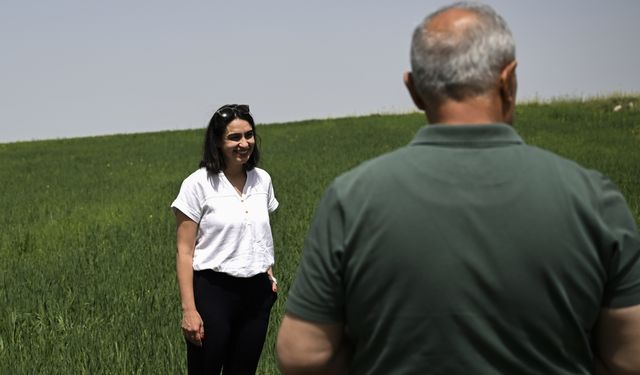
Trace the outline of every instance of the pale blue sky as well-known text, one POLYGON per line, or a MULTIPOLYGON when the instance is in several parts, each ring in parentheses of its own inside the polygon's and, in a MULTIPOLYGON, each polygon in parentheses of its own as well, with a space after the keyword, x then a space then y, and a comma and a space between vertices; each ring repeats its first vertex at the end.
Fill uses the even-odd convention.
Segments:
MULTIPOLYGON (((410 33, 425 15, 448 2, 431 0, 339 1, 194 1, 0 0, 0 142, 196 128, 204 127, 217 106, 233 102, 249 103, 258 124, 298 120, 414 110, 400 78, 409 65, 410 33)), ((605 95, 614 92, 640 92, 640 0, 549 0, 533 1, 487 0, 503 15, 512 28, 517 44, 520 99, 605 95)))

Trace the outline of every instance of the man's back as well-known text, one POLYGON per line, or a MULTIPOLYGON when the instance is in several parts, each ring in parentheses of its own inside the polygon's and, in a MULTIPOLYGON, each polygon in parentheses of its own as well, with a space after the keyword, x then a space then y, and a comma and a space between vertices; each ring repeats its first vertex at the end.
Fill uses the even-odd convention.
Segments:
POLYGON ((633 230, 634 225, 622 198, 607 179, 548 152, 526 146, 508 125, 470 126, 429 126, 422 129, 411 145, 371 161, 336 179, 320 206, 315 221, 330 223, 331 229, 315 225, 309 234, 306 252, 322 254, 324 258, 303 258, 287 311, 304 318, 330 319, 344 309, 349 334, 354 341, 353 369, 358 373, 445 373, 590 373, 593 361, 588 337, 601 308, 603 294, 607 301, 612 288, 627 286, 627 281, 637 283, 640 275, 626 274, 618 269, 634 260, 613 264, 621 230, 633 230), (343 277, 334 284, 317 285, 317 280, 330 279, 333 272, 343 277), (320 265, 333 264, 319 276, 320 265), (325 286, 323 294, 313 290, 325 286), (322 310, 322 316, 312 316, 322 310))
POLYGON ((300 266, 287 301, 287 312, 281 323, 277 346, 280 369, 288 375, 313 373, 400 374, 588 374, 595 367, 617 374, 640 374, 640 236, 623 197, 608 179, 548 152, 526 146, 508 124, 514 124, 517 82, 514 38, 504 19, 489 6, 474 2, 460 2, 439 9, 429 14, 414 30, 411 45, 411 71, 404 74, 404 82, 417 108, 424 111, 428 123, 434 124, 421 129, 412 145, 361 165, 335 180, 318 206, 308 234, 300 266))

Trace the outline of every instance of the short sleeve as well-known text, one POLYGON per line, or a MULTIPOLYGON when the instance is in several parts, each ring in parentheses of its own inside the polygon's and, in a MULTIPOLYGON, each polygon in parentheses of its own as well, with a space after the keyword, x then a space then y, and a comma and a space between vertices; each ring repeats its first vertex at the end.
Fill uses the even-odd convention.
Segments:
POLYGON ((268 209, 269 213, 273 212, 278 208, 279 204, 278 200, 276 199, 272 182, 269 179, 268 198, 268 209))
POLYGON ((604 307, 617 308, 627 307, 640 304, 640 236, 634 219, 623 196, 611 181, 603 177, 602 203, 601 208, 604 222, 608 229, 611 239, 609 246, 612 252, 608 269, 608 280, 603 301, 604 307))
POLYGON ((317 208, 307 236, 296 277, 289 292, 286 308, 287 312, 306 320, 321 323, 336 323, 344 321, 344 296, 342 280, 342 262, 344 251, 344 214, 335 189, 332 185, 325 193, 317 208))
POLYGON ((196 172, 184 180, 182 184, 178 195, 171 205, 172 209, 178 209, 193 221, 199 224, 202 214, 202 210, 204 199, 204 193, 202 185, 199 181, 199 174, 196 172))

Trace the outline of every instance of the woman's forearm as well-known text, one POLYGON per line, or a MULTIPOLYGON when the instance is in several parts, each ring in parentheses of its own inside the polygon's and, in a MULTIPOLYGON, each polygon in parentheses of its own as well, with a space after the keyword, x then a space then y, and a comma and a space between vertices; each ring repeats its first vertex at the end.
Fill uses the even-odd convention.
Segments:
POLYGON ((185 311, 195 310, 195 302, 193 286, 193 268, 192 263, 193 259, 190 255, 182 253, 178 250, 176 257, 176 265, 177 279, 179 286, 182 310, 185 311))
POLYGON ((180 292, 181 303, 183 311, 195 311, 195 302, 193 286, 193 257, 195 249, 196 235, 198 225, 181 212, 176 210, 177 227, 176 240, 176 271, 180 292))

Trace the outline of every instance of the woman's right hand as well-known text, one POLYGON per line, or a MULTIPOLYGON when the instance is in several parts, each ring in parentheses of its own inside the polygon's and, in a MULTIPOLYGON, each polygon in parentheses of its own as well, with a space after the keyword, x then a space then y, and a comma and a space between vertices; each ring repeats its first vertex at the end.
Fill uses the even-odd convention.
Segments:
POLYGON ((202 340, 204 340, 204 327, 203 322, 199 314, 196 310, 190 310, 188 311, 184 311, 181 326, 184 336, 188 341, 197 346, 202 346, 202 340))

